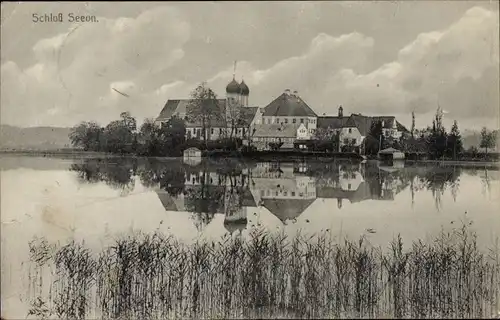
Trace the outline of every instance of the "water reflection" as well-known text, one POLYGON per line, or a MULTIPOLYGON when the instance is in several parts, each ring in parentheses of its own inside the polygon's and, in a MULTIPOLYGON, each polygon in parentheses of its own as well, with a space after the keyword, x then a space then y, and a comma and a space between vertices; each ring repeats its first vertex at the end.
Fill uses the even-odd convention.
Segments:
MULTIPOLYGON (((246 228, 249 215, 256 214, 257 208, 264 207, 280 220, 284 225, 293 224, 302 213, 317 199, 336 199, 339 210, 347 200, 351 205, 368 200, 383 201, 393 201, 398 194, 409 188, 414 205, 416 194, 424 190, 432 193, 437 211, 442 207, 441 196, 449 189, 455 201, 459 191, 462 168, 453 166, 405 166, 384 166, 379 163, 321 162, 243 162, 235 159, 215 161, 205 160, 199 163, 187 163, 172 160, 168 162, 124 159, 111 162, 92 159, 86 159, 82 163, 72 165, 70 170, 76 173, 78 180, 83 183, 93 183, 104 182, 114 188, 118 188, 125 194, 133 191, 136 177, 144 187, 154 189, 166 211, 191 211, 193 220, 198 230, 202 230, 213 218, 216 213, 225 214, 224 226, 231 232, 236 232, 246 228)), ((483 182, 486 190, 490 187, 489 180, 492 173, 485 172, 483 182)))

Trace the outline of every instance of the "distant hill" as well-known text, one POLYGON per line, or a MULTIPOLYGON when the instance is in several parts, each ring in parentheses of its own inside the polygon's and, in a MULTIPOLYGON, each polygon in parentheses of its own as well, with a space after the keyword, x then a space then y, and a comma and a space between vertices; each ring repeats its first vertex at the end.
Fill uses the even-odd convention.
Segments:
POLYGON ((70 140, 68 136, 70 132, 70 128, 54 127, 35 127, 23 128, 7 125, 0 125, 0 149, 5 150, 10 150, 14 149, 19 150, 52 150, 64 148, 70 148, 71 146, 70 140))

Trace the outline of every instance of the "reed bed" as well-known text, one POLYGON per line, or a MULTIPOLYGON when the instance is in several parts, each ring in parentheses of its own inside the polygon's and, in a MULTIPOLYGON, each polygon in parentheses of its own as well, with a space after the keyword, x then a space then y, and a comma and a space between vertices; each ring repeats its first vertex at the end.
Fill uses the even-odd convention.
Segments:
POLYGON ((288 237, 283 233, 270 233, 262 230, 249 232, 246 237, 234 236, 212 242, 198 241, 188 244, 162 234, 137 234, 119 239, 114 244, 95 254, 83 245, 73 242, 49 251, 46 241, 40 240, 33 241, 30 246, 34 269, 49 268, 54 271, 49 294, 32 296, 33 306, 31 314, 39 318, 50 317, 80 319, 87 318, 129 319, 188 318, 204 319, 235 318, 488 318, 499 316, 500 264, 498 245, 494 250, 482 251, 477 247, 475 235, 464 228, 448 233, 443 232, 430 242, 417 241, 405 249, 401 236, 394 239, 386 249, 373 247, 365 240, 336 242, 326 235, 288 237))

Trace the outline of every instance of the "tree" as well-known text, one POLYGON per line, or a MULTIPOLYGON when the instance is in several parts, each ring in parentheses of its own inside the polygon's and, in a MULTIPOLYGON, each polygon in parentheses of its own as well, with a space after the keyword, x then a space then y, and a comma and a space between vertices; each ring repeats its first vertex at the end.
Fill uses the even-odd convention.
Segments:
POLYGON ((124 125, 126 127, 131 131, 129 132, 135 132, 137 129, 137 123, 135 118, 133 118, 129 112, 123 112, 120 114, 120 118, 121 118, 124 125))
POLYGON ((495 147, 496 142, 497 138, 497 132, 495 131, 490 131, 485 127, 483 127, 481 131, 481 136, 480 147, 486 149, 486 155, 488 152, 488 148, 492 148, 495 147))
POLYGON ((204 143, 207 144, 207 130, 209 130, 213 121, 223 121, 222 110, 216 95, 212 88, 206 87, 206 83, 202 83, 192 91, 190 100, 186 111, 187 113, 186 117, 189 122, 193 122, 201 125, 204 143))
POLYGON ((136 151, 140 155, 158 155, 159 137, 160 126, 156 125, 153 119, 145 119, 144 123, 141 126, 138 135, 138 147, 136 151))
POLYGON ((161 127, 159 137, 161 151, 161 155, 180 156, 185 146, 186 138, 185 140, 186 130, 186 126, 185 121, 180 118, 176 116, 173 116, 161 127))
POLYGON ((269 145, 270 149, 274 151, 278 150, 282 147, 284 143, 281 140, 277 142, 270 142, 269 145))
POLYGON ((427 143, 429 152, 433 155, 435 159, 442 157, 445 154, 447 146, 447 135, 445 129, 442 124, 442 111, 440 107, 438 107, 435 116, 430 133, 426 141, 427 143))
POLYGON ((114 153, 126 153, 130 151, 134 138, 128 127, 127 128, 122 120, 116 120, 109 123, 104 129, 104 147, 106 151, 114 153))
POLYGON ((243 107, 241 103, 235 99, 230 99, 225 107, 229 109, 225 112, 225 121, 227 126, 230 133, 229 138, 232 138, 237 128, 243 126, 243 107))
POLYGON ((415 129, 415 114, 416 113, 412 112, 412 118, 411 131, 411 135, 412 139, 414 137, 415 129))
POLYGON ((374 121, 371 125, 370 130, 364 142, 365 154, 369 154, 372 155, 377 154, 380 150, 384 142, 383 129, 381 121, 374 121))
POLYGON ((455 120, 452 127, 449 135, 448 136, 447 151, 447 155, 453 157, 451 158, 455 159, 457 154, 461 153, 463 150, 463 143, 461 135, 458 126, 457 121, 455 120))
POLYGON ((87 151, 100 151, 101 147, 101 135, 103 130, 97 123, 93 122, 83 122, 78 125, 72 128, 69 135, 71 142, 74 147, 80 147, 87 151))

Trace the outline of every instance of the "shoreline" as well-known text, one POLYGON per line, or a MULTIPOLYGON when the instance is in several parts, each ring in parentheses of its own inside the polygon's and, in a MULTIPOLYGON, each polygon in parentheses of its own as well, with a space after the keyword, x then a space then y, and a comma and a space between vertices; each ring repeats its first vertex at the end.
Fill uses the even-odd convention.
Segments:
MULTIPOLYGON (((320 160, 356 160, 370 162, 381 161, 376 159, 363 159, 360 155, 353 153, 332 153, 312 152, 290 151, 269 151, 246 153, 226 151, 217 151, 206 154, 200 158, 204 159, 215 158, 238 158, 261 161, 278 160, 299 160, 303 159, 320 160)), ((183 159, 183 156, 177 157, 139 156, 131 154, 117 154, 101 152, 70 150, 0 150, 0 156, 52 157, 73 158, 124 158, 147 159, 163 160, 176 159, 183 159)), ((406 160, 405 158, 404 163, 410 165, 418 165, 422 164, 437 165, 460 165, 484 167, 485 166, 500 167, 500 161, 470 160, 406 160)))

